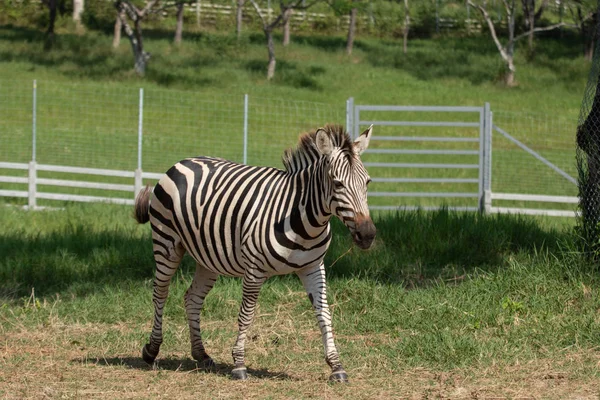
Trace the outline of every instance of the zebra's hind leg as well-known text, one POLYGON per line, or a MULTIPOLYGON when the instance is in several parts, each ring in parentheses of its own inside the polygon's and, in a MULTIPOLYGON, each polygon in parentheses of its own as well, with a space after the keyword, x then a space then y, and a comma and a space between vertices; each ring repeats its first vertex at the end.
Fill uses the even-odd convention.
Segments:
POLYGON ((156 358, 163 340, 162 325, 164 306, 168 295, 170 282, 172 277, 175 273, 185 253, 185 251, 179 239, 169 237, 173 241, 167 241, 165 237, 153 234, 154 254, 156 265, 155 277, 153 285, 154 320, 152 330, 149 341, 142 349, 142 357, 147 364, 152 364, 156 358))
POLYGON ((260 289, 267 277, 261 276, 254 276, 253 273, 259 273, 256 271, 249 271, 247 269, 243 279, 243 291, 242 302, 239 313, 238 320, 238 336, 232 351, 234 366, 232 373, 232 379, 244 380, 247 379, 247 371, 244 360, 245 352, 245 341, 248 330, 252 322, 260 289))
POLYGON ((329 380, 333 382, 348 382, 348 377, 339 359, 339 354, 335 345, 331 323, 331 315, 328 304, 326 294, 326 282, 324 265, 322 264, 313 268, 308 268, 297 273, 301 280, 311 302, 321 331, 325 355, 325 359, 332 371, 329 380))
POLYGON ((201 338, 200 321, 200 315, 203 305, 205 297, 214 285, 218 277, 218 275, 199 264, 197 264, 195 275, 191 285, 185 295, 185 305, 190 332, 191 348, 192 357, 200 363, 203 368, 212 368, 215 366, 214 362, 206 352, 201 338))

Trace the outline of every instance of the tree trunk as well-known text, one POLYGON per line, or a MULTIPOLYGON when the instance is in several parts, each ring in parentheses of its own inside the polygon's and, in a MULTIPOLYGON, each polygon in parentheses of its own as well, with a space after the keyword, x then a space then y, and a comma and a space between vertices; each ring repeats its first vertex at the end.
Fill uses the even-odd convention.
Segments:
POLYGON ((508 70, 505 75, 504 80, 505 84, 509 87, 512 87, 516 85, 515 76, 516 69, 514 65, 513 57, 511 54, 507 60, 507 64, 508 70))
POLYGON ((144 13, 140 13, 136 10, 135 12, 128 13, 131 18, 134 19, 134 28, 133 30, 127 21, 126 5, 121 2, 114 4, 117 8, 119 17, 124 31, 130 41, 134 57, 134 67, 137 74, 141 76, 145 74, 147 63, 151 55, 143 50, 143 45, 141 23, 144 13))
POLYGON ((352 53, 355 34, 355 28, 356 22, 357 8, 352 8, 349 14, 349 23, 347 39, 346 48, 346 53, 349 55, 353 54, 352 53))
POLYGON ((408 37, 410 25, 410 16, 409 11, 408 0, 404 0, 405 12, 405 18, 403 32, 403 50, 404 54, 407 54, 407 47, 408 37))
POLYGON ((271 30, 266 28, 265 33, 267 39, 268 57, 267 76, 267 80, 271 80, 274 77, 276 64, 275 53, 275 48, 271 30))
POLYGON ((177 20, 174 41, 175 45, 179 46, 182 40, 183 24, 184 8, 184 4, 185 3, 181 2, 177 4, 177 15, 176 13, 177 20))
POLYGON ((532 56, 534 51, 534 39, 535 19, 535 14, 532 12, 530 12, 529 17, 529 28, 528 45, 530 56, 532 56))
POLYGON ((113 48, 118 48, 120 44, 122 25, 121 19, 126 17, 122 13, 121 16, 117 15, 116 21, 114 27, 113 48))
POLYGON ((293 9, 289 8, 284 10, 283 15, 283 43, 282 41, 283 46, 285 46, 289 45, 290 39, 290 21, 293 10, 293 9))
POLYGON ((510 12, 507 16, 508 32, 508 42, 506 47, 505 56, 505 60, 507 64, 508 70, 505 77, 505 84, 510 87, 514 86, 516 84, 515 79, 515 75, 516 69, 514 63, 514 55, 515 33, 515 23, 514 2, 513 6, 510 10, 510 12))
POLYGON ((150 57, 149 53, 145 52, 143 48, 142 32, 140 23, 141 21, 139 19, 135 21, 135 31, 134 35, 130 37, 130 39, 134 38, 131 42, 134 54, 135 62, 135 71, 142 77, 145 73, 147 63, 150 57))
POLYGON ((73 20, 78 24, 80 24, 81 20, 81 15, 84 10, 84 0, 73 0, 73 20))
POLYGON ((55 24, 57 13, 57 0, 48 0, 47 4, 49 9, 49 23, 48 28, 46 32, 46 36, 44 46, 44 50, 49 50, 53 47, 55 36, 55 24))
MULTIPOLYGON (((582 36, 584 40, 584 57, 586 61, 592 61, 594 52, 595 42, 595 32, 597 20, 597 13, 594 13, 589 23, 583 22, 581 29, 582 36)), ((579 10, 579 14, 581 15, 581 10, 579 10)))
POLYGON ((243 19, 242 21, 243 13, 243 8, 245 1, 246 0, 237 0, 236 17, 236 34, 239 40, 241 36, 242 26, 243 19))

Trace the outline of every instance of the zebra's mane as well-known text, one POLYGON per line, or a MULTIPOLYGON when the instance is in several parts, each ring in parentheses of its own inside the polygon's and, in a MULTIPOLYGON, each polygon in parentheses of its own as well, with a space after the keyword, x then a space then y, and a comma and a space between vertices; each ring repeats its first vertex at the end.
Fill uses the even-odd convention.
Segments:
POLYGON ((287 172, 297 172, 305 169, 322 157, 317 148, 316 143, 316 135, 317 131, 322 130, 331 138, 334 147, 352 152, 353 143, 349 135, 341 125, 328 125, 313 131, 301 134, 297 145, 295 149, 290 148, 285 151, 282 157, 283 163, 287 172))

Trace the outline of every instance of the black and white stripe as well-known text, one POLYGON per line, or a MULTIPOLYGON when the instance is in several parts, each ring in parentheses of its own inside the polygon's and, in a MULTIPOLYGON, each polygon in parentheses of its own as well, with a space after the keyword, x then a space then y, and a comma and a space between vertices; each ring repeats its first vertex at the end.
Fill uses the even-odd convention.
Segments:
POLYGON ((331 380, 346 380, 333 339, 329 309, 327 303, 323 259, 331 241, 330 217, 337 215, 349 229, 356 244, 362 248, 369 248, 375 236, 375 228, 370 218, 367 203, 367 185, 370 179, 359 157, 369 144, 371 126, 353 143, 342 127, 329 125, 301 136, 296 149, 286 151, 283 156, 284 170, 243 165, 213 157, 199 157, 182 160, 169 169, 152 191, 148 187, 136 197, 136 218, 140 223, 151 222, 156 272, 153 295, 155 315, 150 341, 143 349, 144 360, 152 362, 158 354, 162 339, 162 316, 170 282, 185 253, 189 253, 197 263, 196 275, 185 296, 185 304, 190 330, 193 357, 209 366, 213 364, 202 345, 199 317, 204 300, 219 275, 243 277, 243 298, 238 318, 239 334, 233 349, 234 377, 243 379, 247 376, 244 361, 244 345, 247 331, 252 321, 260 288, 267 278, 274 275, 296 273, 301 278, 314 308, 323 337, 326 359, 332 370, 331 380))

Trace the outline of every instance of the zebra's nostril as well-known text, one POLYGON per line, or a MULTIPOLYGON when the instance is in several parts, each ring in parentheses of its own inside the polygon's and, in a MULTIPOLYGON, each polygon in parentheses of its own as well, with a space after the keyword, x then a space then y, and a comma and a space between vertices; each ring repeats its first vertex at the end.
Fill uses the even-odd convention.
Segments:
POLYGON ((361 241, 362 240, 362 236, 360 232, 356 231, 358 232, 355 232, 355 237, 357 241, 361 241))

